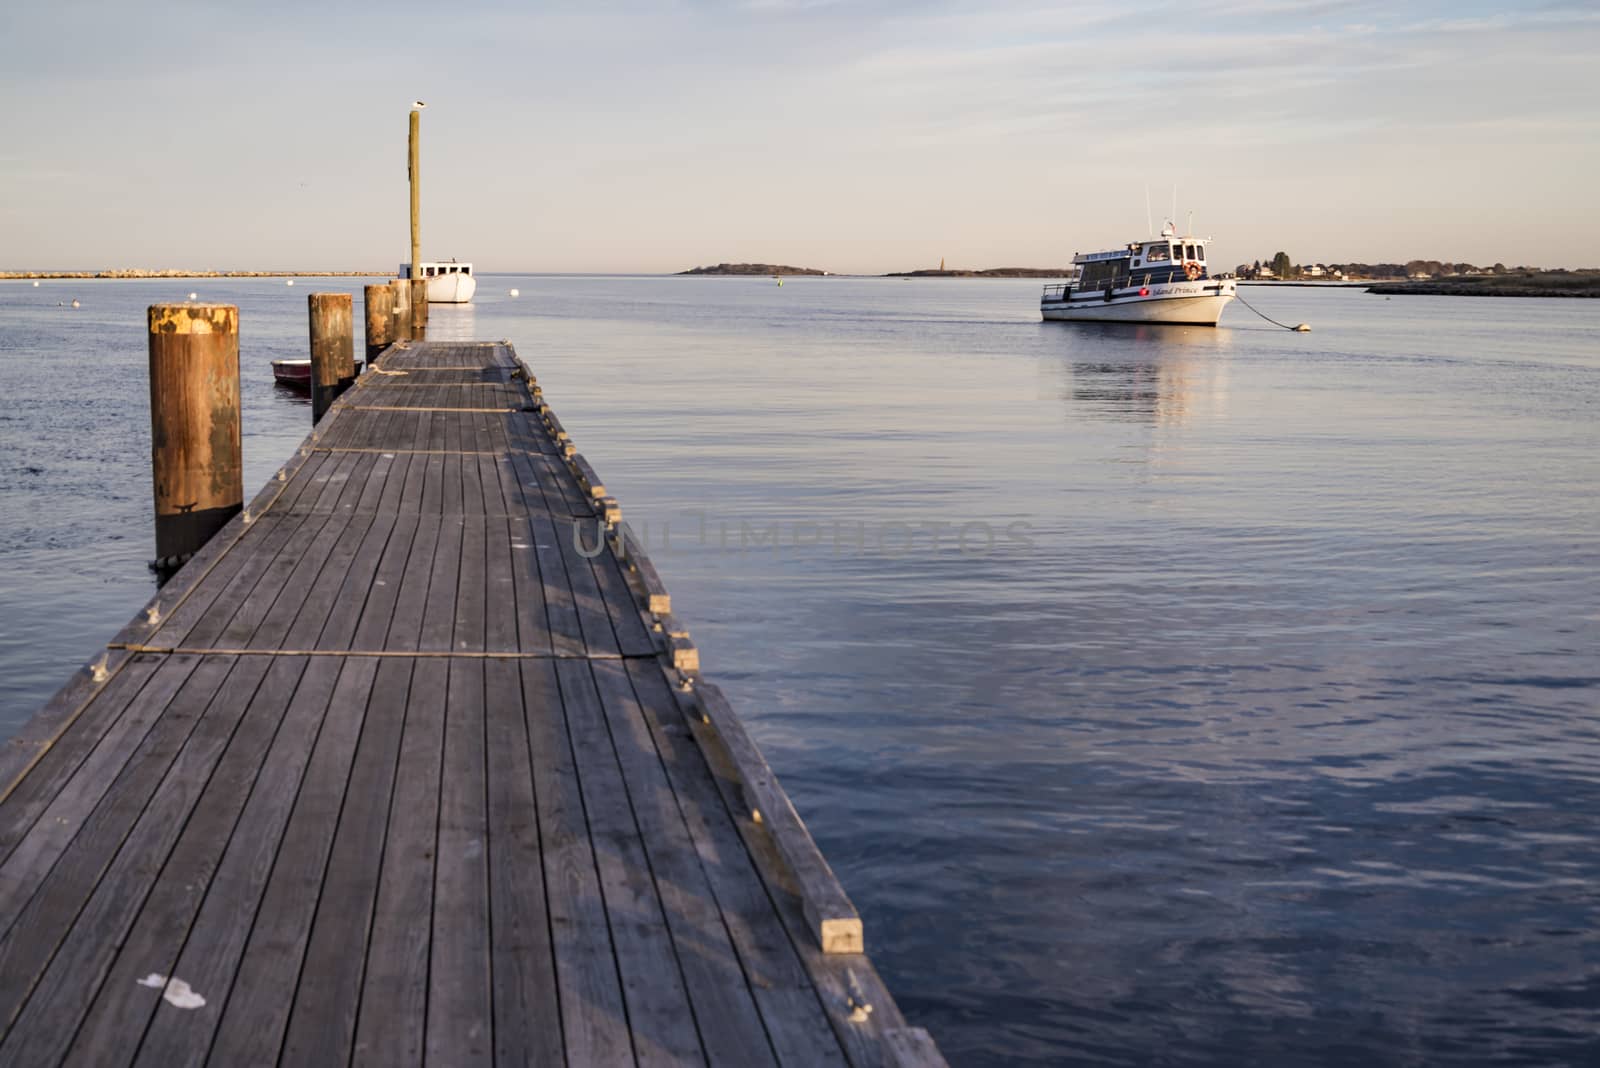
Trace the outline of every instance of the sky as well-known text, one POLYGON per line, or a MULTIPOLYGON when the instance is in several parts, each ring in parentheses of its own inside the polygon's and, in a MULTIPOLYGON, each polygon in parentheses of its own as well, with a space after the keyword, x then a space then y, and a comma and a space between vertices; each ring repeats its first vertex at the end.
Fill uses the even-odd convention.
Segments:
POLYGON ((406 129, 410 101, 422 99, 423 257, 472 260, 480 271, 667 272, 726 261, 780 263, 854 274, 931 267, 1063 266, 1075 252, 1115 246, 1145 235, 1147 196, 1158 228, 1173 204, 1227 266, 1285 251, 1297 262, 1440 260, 1572 267, 1600 265, 1588 200, 1600 163, 1600 106, 1593 73, 1600 50, 1600 9, 1591 1, 1511 4, 1230 0, 1131 3, 778 0, 635 3, 197 2, 0 4, 0 269, 161 268, 391 270, 409 256, 406 129))

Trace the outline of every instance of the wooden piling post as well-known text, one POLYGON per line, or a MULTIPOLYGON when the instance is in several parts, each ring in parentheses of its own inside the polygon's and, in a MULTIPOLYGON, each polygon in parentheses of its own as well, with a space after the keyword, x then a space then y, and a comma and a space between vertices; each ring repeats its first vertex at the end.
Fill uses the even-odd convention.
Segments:
POLYGON ((380 353, 394 341, 394 296, 392 288, 386 284, 364 286, 366 364, 369 368, 380 353))
POLYGON ((319 422, 333 402, 354 380, 352 297, 347 293, 310 293, 308 299, 311 363, 312 367, 312 407, 313 423, 319 422))
POLYGON ((238 312, 236 305, 160 304, 148 308, 148 348, 152 435, 152 457, 157 567, 173 569, 201 548, 243 505, 238 312))
POLYGON ((407 279, 397 279, 389 282, 393 295, 394 321, 393 334, 395 340, 409 339, 411 335, 410 285, 407 279))
POLYGON ((429 307, 427 294, 428 280, 424 277, 413 277, 409 280, 410 288, 410 308, 412 323, 412 334, 414 338, 420 340, 424 339, 429 316, 429 307))

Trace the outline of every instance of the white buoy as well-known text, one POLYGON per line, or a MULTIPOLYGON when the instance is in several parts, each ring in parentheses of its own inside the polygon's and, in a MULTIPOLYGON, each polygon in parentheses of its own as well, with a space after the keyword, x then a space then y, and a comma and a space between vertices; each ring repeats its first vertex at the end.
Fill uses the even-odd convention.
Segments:
POLYGON ((76 308, 80 308, 80 301, 77 299, 73 299, 71 302, 71 307, 76 308))
POLYGON ((41 284, 37 281, 33 281, 32 286, 36 288, 41 284))
POLYGON ((197 292, 192 292, 188 294, 188 299, 191 301, 197 300, 197 292))
POLYGON ((519 289, 513 288, 509 290, 509 295, 514 298, 520 296, 520 292, 519 289))
POLYGON ((288 279, 285 284, 288 286, 294 286, 294 279, 288 279))

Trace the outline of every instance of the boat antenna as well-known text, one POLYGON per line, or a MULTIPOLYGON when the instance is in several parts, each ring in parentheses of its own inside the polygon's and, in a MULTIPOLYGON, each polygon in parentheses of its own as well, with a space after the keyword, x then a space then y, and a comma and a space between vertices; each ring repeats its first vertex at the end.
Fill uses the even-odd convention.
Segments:
POLYGON ((1177 201, 1176 185, 1174 184, 1172 191, 1172 213, 1170 217, 1171 223, 1175 232, 1176 220, 1176 199, 1177 201))
POLYGON ((1147 220, 1147 234, 1154 235, 1153 223, 1151 214, 1150 195, 1150 191, 1148 182, 1145 187, 1146 210, 1147 220))
POLYGON ((1185 236, 1191 237, 1194 235, 1193 222, 1193 211, 1192 209, 1188 211, 1187 222, 1187 232, 1185 236))

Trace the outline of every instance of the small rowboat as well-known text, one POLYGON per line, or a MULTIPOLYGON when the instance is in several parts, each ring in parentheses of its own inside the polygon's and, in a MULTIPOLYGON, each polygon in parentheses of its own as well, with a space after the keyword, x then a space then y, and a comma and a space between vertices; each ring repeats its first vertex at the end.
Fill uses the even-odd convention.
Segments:
MULTIPOLYGON (((283 359, 271 361, 274 378, 279 385, 309 392, 312 383, 311 370, 311 361, 307 359, 283 359)), ((355 360, 355 369, 358 374, 362 367, 362 361, 355 360)))

